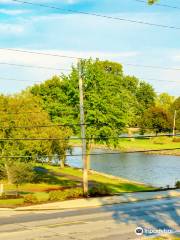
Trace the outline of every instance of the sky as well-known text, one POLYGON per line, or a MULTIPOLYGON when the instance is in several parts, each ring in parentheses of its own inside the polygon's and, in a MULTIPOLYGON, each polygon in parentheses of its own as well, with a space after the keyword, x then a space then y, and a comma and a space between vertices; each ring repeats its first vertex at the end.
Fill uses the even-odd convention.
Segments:
POLYGON ((14 94, 37 82, 42 82, 56 74, 68 73, 71 66, 77 63, 76 59, 71 59, 15 52, 4 50, 8 48, 49 53, 63 55, 89 58, 89 57, 116 61, 123 64, 124 73, 128 75, 133 75, 152 84, 157 93, 166 92, 172 95, 179 96, 180 91, 180 0, 160 0, 161 3, 179 7, 179 9, 161 7, 156 5, 150 6, 144 3, 133 0, 44 0, 30 0, 34 3, 45 4, 61 8, 62 10, 51 9, 30 5, 16 3, 10 0, 0 0, 0 93, 7 94, 14 94), (171 29, 145 25, 109 19, 69 12, 68 10, 82 11, 110 16, 166 25, 175 26, 179 29, 171 29), (29 68, 5 65, 4 63, 18 64, 25 65, 42 66, 64 70, 29 68), (132 66, 128 64, 160 66, 171 69, 148 68, 132 66))

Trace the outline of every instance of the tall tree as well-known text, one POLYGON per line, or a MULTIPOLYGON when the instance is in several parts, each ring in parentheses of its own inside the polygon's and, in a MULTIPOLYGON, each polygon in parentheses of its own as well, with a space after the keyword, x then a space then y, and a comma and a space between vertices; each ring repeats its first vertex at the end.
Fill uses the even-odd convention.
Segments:
MULTIPOLYGON (((89 59, 81 62, 82 68, 82 75, 84 83, 84 93, 85 97, 84 101, 85 107, 85 121, 87 125, 87 138, 96 137, 96 141, 105 142, 109 144, 117 142, 107 138, 119 135, 121 132, 123 127, 127 125, 133 118, 135 114, 136 96, 132 94, 133 90, 132 91, 131 80, 127 86, 127 80, 123 74, 122 65, 117 63, 106 61, 93 60, 89 59)), ((43 84, 32 88, 32 93, 43 98, 43 106, 48 112, 52 113, 51 116, 53 120, 59 120, 63 119, 63 122, 74 123, 79 123, 79 84, 78 86, 79 76, 78 67, 73 67, 71 72, 68 76, 63 75, 60 77, 55 77, 43 84), (55 110, 59 108, 63 109, 63 113, 60 117, 60 113, 55 110)), ((76 134, 80 134, 80 127, 74 128, 76 134)))
POLYGON ((156 106, 162 107, 163 108, 167 111, 169 111, 175 99, 175 98, 167 93, 161 93, 161 94, 157 96, 156 102, 156 106))
POLYGON ((141 128, 143 129, 145 128, 154 129, 152 130, 156 132, 156 134, 163 132, 170 132, 172 129, 172 117, 164 108, 158 107, 152 107, 145 111, 144 116, 141 121, 141 128))
MULTIPOLYGON (((40 99, 26 92, 15 96, 0 96, 0 109, 1 113, 0 122, 0 139, 8 138, 13 140, 0 140, 0 156, 10 156, 10 158, 2 159, 7 171, 8 165, 12 165, 10 159, 15 161, 18 158, 13 158, 13 156, 25 156, 25 160, 27 161, 43 159, 45 155, 56 155, 60 156, 60 160, 64 162, 64 156, 66 151, 69 147, 68 140, 62 140, 64 139, 68 139, 71 134, 70 130, 66 128, 60 128, 55 126, 42 128, 38 126, 48 126, 52 125, 52 123, 47 112, 43 110, 40 103, 40 99), (40 140, 36 141, 28 141, 22 140, 25 138, 58 138, 62 139, 61 141, 57 140, 54 143, 53 140, 45 141, 40 140), (19 139, 17 141, 14 139, 19 139)), ((20 157, 21 161, 24 159, 20 157)))
POLYGON ((180 97, 178 97, 173 103, 170 110, 171 110, 172 117, 174 114, 176 110, 176 120, 175 118, 176 122, 176 128, 179 132, 180 130, 180 97))

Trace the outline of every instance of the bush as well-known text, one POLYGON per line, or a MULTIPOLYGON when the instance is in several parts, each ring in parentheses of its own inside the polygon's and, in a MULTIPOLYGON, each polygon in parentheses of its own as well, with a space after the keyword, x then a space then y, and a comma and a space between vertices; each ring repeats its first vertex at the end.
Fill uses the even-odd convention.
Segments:
POLYGON ((178 181, 175 183, 175 187, 178 189, 180 189, 180 181, 178 181))
POLYGON ((83 192, 82 188, 75 188, 71 189, 68 189, 61 191, 62 190, 54 191, 49 192, 49 199, 52 201, 58 201, 56 200, 65 201, 63 200, 78 198, 83 196, 83 192))
POLYGON ((39 202, 37 198, 34 194, 28 194, 24 196, 24 203, 38 203, 39 202))
POLYGON ((9 163, 7 168, 9 173, 11 183, 16 185, 17 187, 22 184, 32 182, 34 178, 33 164, 19 161, 14 161, 9 163))
POLYGON ((173 138, 173 142, 180 142, 180 137, 178 138, 173 138))
POLYGON ((111 195, 111 191, 106 185, 102 184, 97 184, 99 185, 96 185, 90 188, 89 191, 89 195, 92 196, 104 196, 111 195))

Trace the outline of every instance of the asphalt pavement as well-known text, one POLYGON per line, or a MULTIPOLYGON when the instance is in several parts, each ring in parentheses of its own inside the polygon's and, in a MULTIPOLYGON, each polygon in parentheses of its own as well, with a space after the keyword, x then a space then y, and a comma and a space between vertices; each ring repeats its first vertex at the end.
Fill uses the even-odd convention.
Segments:
POLYGON ((69 210, 54 210, 24 211, 16 211, 4 210, 0 211, 0 240, 132 240, 136 239, 149 238, 158 234, 168 233, 172 234, 176 232, 176 235, 180 229, 180 198, 171 198, 167 199, 151 200, 141 202, 123 203, 98 207, 69 210), (140 230, 144 231, 144 234, 140 236, 136 235, 135 230, 138 226, 142 228, 140 230))

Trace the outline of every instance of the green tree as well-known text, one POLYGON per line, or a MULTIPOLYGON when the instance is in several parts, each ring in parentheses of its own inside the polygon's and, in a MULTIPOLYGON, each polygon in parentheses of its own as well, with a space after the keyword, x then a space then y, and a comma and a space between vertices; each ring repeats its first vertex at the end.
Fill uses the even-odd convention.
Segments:
MULTIPOLYGON (((27 161, 44 159, 44 155, 58 155, 63 162, 66 150, 69 148, 69 144, 68 140, 63 140, 64 139, 68 139, 71 134, 70 130, 66 128, 62 128, 55 126, 42 128, 37 126, 48 126, 52 125, 52 123, 47 112, 43 110, 41 106, 40 99, 26 92, 15 96, 0 96, 0 109, 1 113, 0 122, 0 138, 10 138, 13 140, 3 141, 5 140, 0 141, 0 154, 3 156, 25 156, 25 160, 27 161), (45 141, 37 140, 39 141, 27 141, 23 140, 25 138, 58 138, 63 139, 60 141, 56 139, 56 146, 55 148, 53 140, 45 141), (22 140, 14 141, 18 138, 22 140)), ((3 159, 5 165, 8 160, 8 158, 3 159)))
POLYGON ((164 108, 158 107, 152 107, 145 111, 144 116, 141 122, 141 127, 142 129, 146 128, 153 129, 156 133, 157 134, 162 132, 166 132, 171 131, 172 127, 172 118, 169 112, 165 111, 164 108))
POLYGON ((145 82, 146 81, 140 81, 138 87, 136 91, 136 97, 138 105, 137 106, 136 117, 136 121, 139 127, 139 122, 141 122, 141 120, 144 115, 145 111, 151 107, 155 106, 156 93, 155 92, 153 88, 150 84, 145 82))
POLYGON ((171 107, 171 111, 172 117, 174 115, 175 109, 176 111, 176 129, 180 131, 180 97, 178 97, 173 103, 171 107))
POLYGON ((175 99, 174 96, 172 96, 167 93, 161 93, 161 94, 157 96, 156 102, 156 106, 158 106, 165 109, 167 111, 169 111, 175 99))
POLYGON ((25 183, 29 183, 33 181, 35 177, 33 166, 31 163, 23 162, 19 161, 21 160, 14 159, 12 159, 8 161, 5 166, 6 167, 6 171, 8 174, 8 179, 10 184, 15 184, 18 189, 18 186, 23 184, 25 183))
MULTIPOLYGON (((131 86, 132 81, 129 81, 128 87, 122 68, 122 65, 117 63, 106 61, 92 60, 87 60, 81 61, 84 85, 85 103, 85 121, 87 125, 87 138, 97 137, 96 141, 104 142, 108 144, 114 144, 118 141, 107 139, 109 137, 118 136, 121 132, 123 127, 127 125, 133 118, 135 114, 136 96, 133 96, 131 86)), ((79 123, 79 84, 78 86, 79 77, 78 66, 72 68, 72 72, 68 75, 63 75, 59 77, 55 77, 38 86, 33 87, 31 91, 34 95, 39 96, 43 99, 43 106, 50 114, 53 121, 77 124, 79 123)), ((73 130, 75 134, 80 134, 80 127, 74 127, 73 130)))
MULTIPOLYGON (((139 80, 133 76, 124 76, 122 65, 115 62, 95 60, 90 59, 81 61, 82 72, 82 76, 84 84, 84 104, 85 110, 86 136, 88 138, 87 147, 89 151, 93 143, 102 143, 115 146, 119 143, 117 138, 122 132, 123 128, 136 123, 137 119, 136 115, 141 116, 148 107, 154 105, 155 99, 154 89, 148 84, 139 80)), ((36 96, 40 97, 42 100, 42 107, 48 112, 51 117, 51 120, 58 123, 61 122, 71 124, 78 124, 80 119, 79 112, 79 70, 78 66, 73 66, 70 74, 66 75, 56 76, 42 84, 33 86, 30 91, 36 96)), ((80 136, 80 127, 74 125, 72 128, 74 134, 80 136)))

